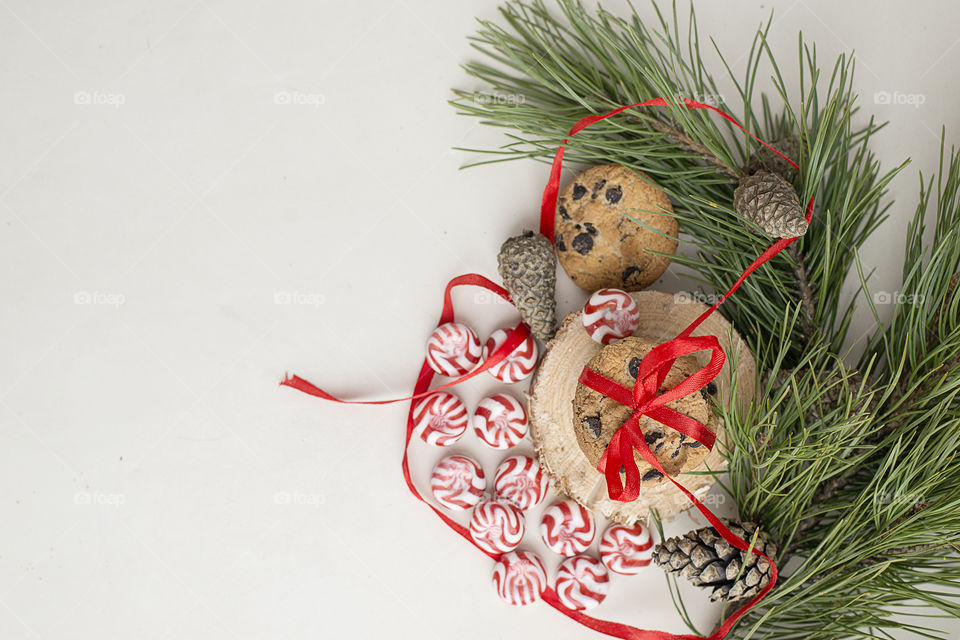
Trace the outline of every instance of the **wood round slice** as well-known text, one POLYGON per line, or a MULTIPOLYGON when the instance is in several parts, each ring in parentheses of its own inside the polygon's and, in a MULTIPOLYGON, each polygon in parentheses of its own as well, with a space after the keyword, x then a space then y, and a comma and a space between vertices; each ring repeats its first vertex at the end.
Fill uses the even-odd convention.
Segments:
MULTIPOLYGON (((650 509, 655 507, 663 520, 672 518, 693 504, 670 482, 643 491, 637 500, 627 503, 609 500, 604 476, 592 466, 578 444, 573 425, 573 399, 582 369, 603 346, 591 339, 582 326, 581 311, 568 314, 554 338, 550 341, 530 388, 529 399, 530 431, 540 464, 558 492, 572 498, 587 508, 619 523, 630 524, 647 517, 650 509)), ((725 404, 735 378, 737 399, 744 410, 752 402, 755 392, 755 360, 747 345, 719 313, 714 313, 694 332, 693 336, 716 335, 728 358, 715 381, 719 401, 725 404)), ((635 335, 649 339, 659 344, 672 339, 705 311, 708 307, 683 295, 651 291, 631 292, 639 307, 640 323, 635 335)), ((697 471, 716 471, 725 469, 722 420, 715 420, 708 425, 716 428, 717 443, 697 471)), ((681 474, 677 480, 701 500, 716 481, 712 475, 681 474)), ((710 352, 704 351, 693 354, 702 367, 710 360, 710 352)))

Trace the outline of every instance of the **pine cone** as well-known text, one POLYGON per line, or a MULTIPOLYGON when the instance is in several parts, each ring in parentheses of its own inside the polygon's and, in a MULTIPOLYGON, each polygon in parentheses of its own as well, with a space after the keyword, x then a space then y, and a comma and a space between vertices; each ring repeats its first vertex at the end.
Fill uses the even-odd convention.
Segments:
MULTIPOLYGON (((666 571, 677 574, 699 587, 712 588, 711 601, 722 599, 733 601, 755 597, 768 583, 771 577, 771 566, 767 560, 752 552, 747 559, 746 554, 723 539, 711 525, 662 542, 654 549, 653 560, 666 571)), ((724 520, 727 527, 734 533, 749 543, 757 529, 757 525, 750 522, 740 523, 724 520)), ((759 532, 754 549, 772 557, 778 549, 767 534, 759 532)))
MULTIPOLYGON (((782 157, 764 145, 760 145, 743 168, 743 172, 747 175, 752 175, 762 170, 777 174, 789 180, 793 179, 797 170, 782 157)), ((772 142, 772 146, 792 160, 798 162, 801 149, 799 137, 791 135, 772 142)))
POLYGON ((808 225, 794 187, 782 176, 764 171, 759 171, 753 175, 742 177, 734 193, 734 209, 740 217, 756 224, 768 235, 778 238, 789 238, 802 235, 806 232, 808 225))
POLYGON ((522 319, 530 328, 533 335, 545 342, 551 339, 556 331, 556 306, 555 297, 556 275, 556 257, 552 244, 545 236, 527 231, 521 235, 511 238, 504 242, 498 255, 498 270, 513 301, 520 313, 522 319))

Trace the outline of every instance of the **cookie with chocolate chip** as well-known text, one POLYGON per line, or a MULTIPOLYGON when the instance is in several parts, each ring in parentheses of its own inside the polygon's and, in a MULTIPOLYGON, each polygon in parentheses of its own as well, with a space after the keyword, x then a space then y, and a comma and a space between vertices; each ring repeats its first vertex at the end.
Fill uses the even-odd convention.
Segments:
MULTIPOLYGON (((633 410, 579 383, 573 401, 573 426, 579 445, 594 467, 598 464, 614 433, 629 417, 633 410)), ((682 472, 693 470, 702 463, 708 452, 707 448, 697 441, 644 415, 640 420, 640 427, 646 443, 669 475, 675 476, 682 472)), ((637 337, 628 337, 605 347, 588 362, 587 367, 622 386, 633 389, 642 359, 655 345, 650 341, 637 337)), ((667 407, 696 420, 715 432, 716 426, 707 393, 695 392, 689 395, 667 403, 667 407)), ((685 356, 678 359, 667 374, 659 393, 669 390, 701 368, 693 356, 685 356)), ((658 484, 667 480, 636 452, 635 460, 641 473, 642 486, 658 484)))
POLYGON ((656 281, 669 265, 671 258, 650 252, 676 254, 678 227, 669 199, 648 177, 617 164, 595 166, 578 175, 560 194, 555 222, 555 244, 560 262, 569 277, 581 288, 590 293, 603 288, 617 288, 629 291, 641 290, 656 281))

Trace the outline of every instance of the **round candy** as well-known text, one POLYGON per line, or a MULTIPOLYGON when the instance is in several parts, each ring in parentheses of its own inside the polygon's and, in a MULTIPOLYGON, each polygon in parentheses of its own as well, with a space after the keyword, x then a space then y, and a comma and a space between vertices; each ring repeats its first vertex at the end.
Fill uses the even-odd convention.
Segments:
POLYGON ((469 418, 467 410, 463 402, 454 394, 447 392, 436 392, 425 397, 419 401, 414 410, 414 416, 415 431, 420 438, 429 444, 441 446, 447 446, 457 441, 467 429, 469 418))
POLYGON ((566 559, 561 564, 558 570, 555 588, 558 598, 563 605, 569 609, 580 611, 594 608, 605 599, 609 591, 609 574, 602 562, 592 557, 584 555, 578 555, 566 559))
POLYGON ((632 575, 638 573, 651 563, 653 542, 646 527, 638 523, 631 527, 620 525, 613 525, 606 530, 601 538, 600 549, 601 559, 608 569, 616 573, 627 575, 632 575))
POLYGON ((477 462, 466 456, 454 455, 442 459, 434 468, 431 479, 431 490, 436 500, 445 507, 455 510, 464 510, 475 506, 483 497, 486 486, 486 480, 483 470, 477 462))
POLYGON ((503 601, 511 605, 517 606, 530 604, 540 599, 542 593, 547 587, 546 572, 542 561, 535 554, 525 551, 517 551, 504 554, 496 564, 493 573, 493 582, 499 596, 503 601))
POLYGON ((532 457, 519 455, 506 458, 501 462, 496 471, 494 482, 494 489, 497 497, 508 501, 523 510, 528 509, 537 505, 544 500, 548 490, 549 484, 538 463, 532 457))
POLYGON ((519 545, 525 533, 525 526, 523 514, 518 508, 511 504, 497 499, 481 501, 475 508, 469 524, 469 530, 472 540, 482 549, 491 553, 502 553, 511 551, 519 545))
MULTIPOLYGON (((488 370, 491 375, 498 380, 505 383, 515 383, 527 378, 535 369, 538 357, 538 349, 532 336, 528 336, 521 344, 502 361, 488 370)), ((485 360, 506 341, 508 331, 504 329, 497 329, 488 339, 483 348, 483 359, 485 360)))
POLYGON ((459 323, 452 322, 441 325, 433 331, 427 342, 426 349, 426 360, 428 364, 436 373, 450 377, 457 377, 466 374, 478 364, 481 358, 482 350, 478 336, 471 328, 459 323))
POLYGON ((507 449, 519 443, 527 433, 528 423, 526 412, 522 404, 512 396, 507 394, 498 394, 482 399, 473 415, 473 428, 478 437, 485 443, 495 449, 507 449))
POLYGON ((639 309, 633 298, 626 292, 619 289, 606 288, 597 291, 591 295, 583 309, 582 322, 587 332, 594 341, 606 345, 613 341, 633 335, 639 324, 639 309))
POLYGON ((565 500, 552 505, 544 512, 540 525, 540 534, 545 544, 550 550, 563 556, 573 556, 586 550, 594 540, 596 533, 596 529, 592 516, 588 510, 573 500, 565 500))

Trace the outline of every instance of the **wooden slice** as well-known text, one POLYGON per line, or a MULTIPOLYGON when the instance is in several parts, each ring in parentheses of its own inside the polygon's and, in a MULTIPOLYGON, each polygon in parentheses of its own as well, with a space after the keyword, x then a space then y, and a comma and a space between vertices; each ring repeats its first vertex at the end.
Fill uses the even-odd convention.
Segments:
MULTIPOLYGON (((693 505, 672 483, 664 483, 650 489, 644 489, 636 501, 626 503, 609 500, 605 479, 590 463, 578 445, 573 422, 573 400, 581 371, 588 361, 603 347, 592 340, 582 326, 581 311, 568 314, 554 338, 550 341, 530 388, 529 405, 530 431, 540 464, 558 492, 572 498, 589 509, 620 523, 630 524, 647 517, 650 508, 655 508, 665 521, 693 505)), ((714 313, 694 332, 693 336, 716 335, 727 356, 726 362, 716 380, 719 402, 726 402, 735 375, 737 400, 744 409, 752 402, 755 392, 755 360, 747 345, 719 313, 714 313)), ((705 311, 707 306, 682 295, 651 291, 631 292, 640 309, 640 324, 635 334, 659 344, 672 339, 705 311)), ((724 433, 722 421, 715 420, 708 425, 717 432, 717 444, 696 471, 716 471, 727 468, 722 454, 724 433)), ((716 481, 712 475, 691 474, 680 474, 677 480, 701 500, 716 481)), ((701 366, 706 365, 711 354, 706 351, 694 354, 701 366)))

